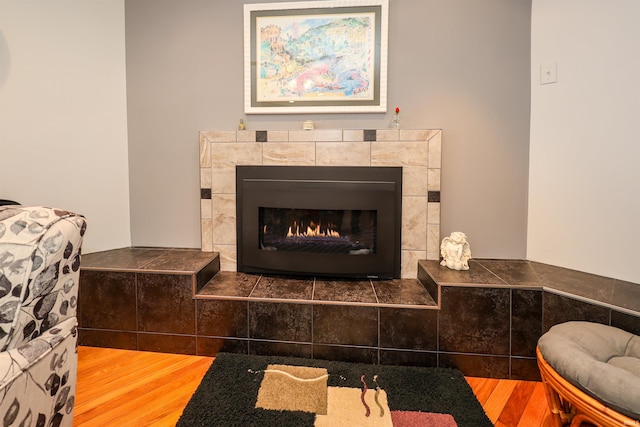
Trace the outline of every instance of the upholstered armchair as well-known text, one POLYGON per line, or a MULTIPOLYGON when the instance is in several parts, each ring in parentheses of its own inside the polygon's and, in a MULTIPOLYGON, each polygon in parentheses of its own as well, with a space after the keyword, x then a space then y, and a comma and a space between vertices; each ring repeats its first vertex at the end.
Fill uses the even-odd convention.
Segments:
POLYGON ((77 365, 77 301, 81 246, 86 228, 85 217, 66 211, 42 207, 0 206, 0 419, 4 425, 19 426, 71 426, 75 396, 77 365))

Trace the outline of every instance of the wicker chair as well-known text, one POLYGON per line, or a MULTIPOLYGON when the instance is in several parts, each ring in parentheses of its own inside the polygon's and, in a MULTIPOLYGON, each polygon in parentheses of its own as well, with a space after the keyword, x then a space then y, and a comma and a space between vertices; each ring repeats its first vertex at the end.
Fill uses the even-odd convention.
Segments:
MULTIPOLYGON (((572 325, 565 325, 564 333, 567 334, 567 347, 562 355, 553 354, 553 360, 560 360, 559 366, 566 364, 574 368, 581 365, 580 356, 576 354, 583 350, 587 363, 582 366, 589 372, 580 372, 581 368, 577 368, 571 372, 572 378, 565 378, 547 361, 543 355, 545 349, 548 353, 559 350, 548 345, 542 350, 539 344, 536 351, 538 364, 545 389, 553 426, 558 427, 565 425, 578 426, 585 422, 600 426, 618 426, 623 427, 640 426, 636 412, 629 413, 628 402, 621 404, 628 409, 624 414, 613 408, 613 404, 604 403, 607 399, 612 400, 609 394, 605 400, 601 398, 601 389, 591 384, 588 377, 611 378, 609 369, 618 369, 607 364, 608 361, 591 360, 592 356, 588 350, 584 351, 584 341, 577 345, 571 341, 575 336, 575 327, 584 327, 591 328, 593 324, 586 322, 568 322, 572 325), (598 393, 587 393, 586 389, 597 389, 598 393)), ((627 385, 633 384, 625 390, 634 400, 640 386, 640 378, 631 373, 625 372, 619 372, 613 375, 621 374, 623 378, 630 379, 627 385)), ((596 329, 609 328, 616 329, 603 325, 596 325, 596 329)), ((616 387, 625 386, 614 380, 616 387)), ((633 411, 637 411, 638 401, 633 411)), ((607 345, 614 339, 608 340, 607 345)), ((602 330, 605 334, 607 329, 602 330)))

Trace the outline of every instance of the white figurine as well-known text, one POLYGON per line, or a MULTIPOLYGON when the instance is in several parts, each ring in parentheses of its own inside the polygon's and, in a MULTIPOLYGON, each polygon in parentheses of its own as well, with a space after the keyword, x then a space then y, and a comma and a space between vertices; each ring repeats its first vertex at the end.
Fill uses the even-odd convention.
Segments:
POLYGON ((450 236, 443 239, 441 246, 441 255, 443 259, 440 264, 454 270, 468 270, 469 268, 468 261, 471 257, 470 247, 466 239, 466 235, 462 232, 452 232, 450 236))

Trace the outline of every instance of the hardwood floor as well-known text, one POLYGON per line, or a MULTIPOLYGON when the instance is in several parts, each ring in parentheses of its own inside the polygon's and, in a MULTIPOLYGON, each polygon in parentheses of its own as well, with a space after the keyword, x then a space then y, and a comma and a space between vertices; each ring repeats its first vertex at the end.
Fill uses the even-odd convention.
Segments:
POLYGON ((79 351, 78 378, 73 426, 174 426, 190 398, 213 360, 211 357, 192 356, 86 347, 80 346, 79 351))
MULTIPOLYGON (((194 391, 213 360, 211 357, 193 356, 85 347, 79 348, 79 360, 76 402, 73 425, 77 427, 96 426, 174 426, 194 391)), ((542 383, 467 377, 468 381, 492 422, 498 427, 530 427, 543 426, 545 417, 549 414, 542 383)))

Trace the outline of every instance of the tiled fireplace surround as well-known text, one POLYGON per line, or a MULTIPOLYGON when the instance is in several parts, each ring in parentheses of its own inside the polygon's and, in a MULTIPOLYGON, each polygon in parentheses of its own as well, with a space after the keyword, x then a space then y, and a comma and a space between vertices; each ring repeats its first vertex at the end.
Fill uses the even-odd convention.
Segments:
POLYGON ((202 250, 151 248, 128 248, 85 255, 82 260, 79 301, 80 344, 107 347, 192 354, 214 355, 219 351, 300 356, 374 363, 459 367, 466 375, 502 378, 538 379, 534 347, 540 335, 554 324, 569 320, 587 320, 614 325, 640 335, 640 285, 624 282, 537 263, 518 260, 471 260, 471 270, 459 273, 438 265, 440 157, 441 134, 439 130, 410 131, 384 130, 316 131, 262 131, 202 132, 200 142, 202 218, 202 250), (235 164, 405 166, 402 280, 365 282, 263 277, 235 272, 235 225, 234 172, 235 164))
POLYGON ((236 271, 236 226, 235 165, 327 166, 401 166, 403 170, 401 269, 403 278, 415 278, 417 273, 417 261, 421 259, 438 259, 440 236, 440 204, 441 130, 406 130, 386 129, 382 130, 242 131, 216 131, 200 132, 201 223, 202 251, 217 251, 221 257, 221 271, 236 271))

